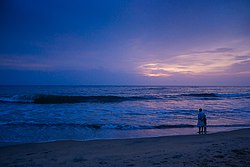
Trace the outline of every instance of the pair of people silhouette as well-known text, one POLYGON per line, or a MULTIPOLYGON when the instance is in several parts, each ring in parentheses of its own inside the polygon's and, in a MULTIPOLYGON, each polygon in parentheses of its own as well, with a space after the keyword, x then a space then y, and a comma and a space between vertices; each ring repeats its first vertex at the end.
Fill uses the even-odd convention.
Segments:
POLYGON ((202 133, 206 133, 207 131, 206 124, 207 126, 207 119, 205 114, 202 110, 202 108, 200 108, 199 111, 198 116, 198 120, 197 125, 199 129, 198 133, 201 134, 202 133))

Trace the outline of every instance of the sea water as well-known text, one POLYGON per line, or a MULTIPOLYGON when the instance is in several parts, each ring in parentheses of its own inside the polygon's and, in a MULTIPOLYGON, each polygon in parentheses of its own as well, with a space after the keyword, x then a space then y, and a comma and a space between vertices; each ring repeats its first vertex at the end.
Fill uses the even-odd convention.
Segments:
POLYGON ((200 87, 178 86, 0 86, 0 142, 39 142, 61 140, 84 140, 107 139, 137 138, 176 135, 197 134, 197 117, 198 109, 202 107, 207 116, 208 133, 250 127, 250 87, 200 87))

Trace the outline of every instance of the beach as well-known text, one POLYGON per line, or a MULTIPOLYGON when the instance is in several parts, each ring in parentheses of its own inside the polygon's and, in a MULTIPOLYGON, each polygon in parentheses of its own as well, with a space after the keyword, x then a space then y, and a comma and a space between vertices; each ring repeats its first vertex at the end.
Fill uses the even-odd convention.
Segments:
POLYGON ((149 138, 129 139, 101 140, 85 141, 61 141, 38 143, 17 144, 11 145, 5 145, 2 143, 0 148, 1 152, 0 157, 0 166, 55 166, 172 166, 238 166, 245 167, 250 166, 250 129, 242 129, 228 132, 222 132, 211 134, 184 135, 172 136, 149 138))

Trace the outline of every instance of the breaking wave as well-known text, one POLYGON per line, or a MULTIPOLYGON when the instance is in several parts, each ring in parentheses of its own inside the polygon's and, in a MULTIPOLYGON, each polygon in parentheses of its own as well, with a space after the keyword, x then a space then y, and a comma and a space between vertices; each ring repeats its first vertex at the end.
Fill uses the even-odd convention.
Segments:
POLYGON ((107 129, 126 130, 133 130, 160 129, 182 128, 192 128, 196 126, 194 125, 187 124, 171 125, 157 125, 153 126, 135 125, 109 124, 90 124, 72 123, 32 123, 22 122, 19 122, 15 123, 11 123, 1 124, 1 126, 5 126, 24 127, 76 127, 92 129, 98 130, 99 129, 107 129))
POLYGON ((199 97, 219 97, 217 94, 213 93, 200 93, 196 94, 183 94, 181 95, 186 96, 199 97))
MULTIPOLYGON (((161 125, 155 125, 149 126, 151 125, 146 126, 142 125, 136 125, 116 124, 91 124, 71 123, 32 123, 22 122, 18 122, 16 123, 9 123, 1 124, 0 126, 4 126, 21 127, 42 127, 40 128, 49 127, 61 127, 86 128, 95 130, 104 129, 126 130, 141 130, 158 129, 162 129, 189 128, 195 128, 196 126, 197 125, 185 124, 181 124, 169 125, 165 124, 161 125)), ((208 125, 208 127, 212 127, 216 128, 223 127, 250 127, 250 124, 233 124, 229 125, 208 125)))
POLYGON ((115 103, 127 101, 131 101, 162 100, 168 100, 180 98, 197 98, 203 100, 215 100, 227 98, 250 98, 250 94, 225 94, 205 93, 191 93, 191 94, 169 95, 164 95, 160 96, 156 95, 148 96, 113 96, 109 95, 91 96, 79 96, 71 95, 73 96, 67 95, 47 95, 43 94, 39 95, 16 95, 12 97, 0 97, 0 103, 24 103, 45 104, 53 104, 74 103, 115 103))
POLYGON ((181 94, 182 97, 191 97, 205 99, 203 100, 209 99, 214 100, 224 98, 250 98, 250 94, 227 94, 217 93, 219 94, 213 93, 192 93, 190 94, 181 94))
POLYGON ((119 96, 74 96, 54 95, 35 95, 33 96, 15 96, 8 98, 0 98, 0 102, 5 103, 26 103, 45 104, 53 104, 72 103, 86 103, 84 102, 93 103, 113 103, 127 101, 145 100, 156 99, 153 97, 142 96, 144 97, 136 96, 127 97, 119 96))

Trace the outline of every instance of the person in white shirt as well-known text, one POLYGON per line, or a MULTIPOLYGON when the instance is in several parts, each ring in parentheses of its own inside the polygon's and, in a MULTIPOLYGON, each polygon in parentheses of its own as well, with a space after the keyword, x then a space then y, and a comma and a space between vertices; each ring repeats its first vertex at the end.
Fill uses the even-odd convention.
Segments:
POLYGON ((197 125, 199 129, 199 133, 198 131, 199 134, 205 132, 206 134, 206 116, 204 112, 203 113, 202 108, 200 108, 199 111, 198 116, 198 120, 197 125))

